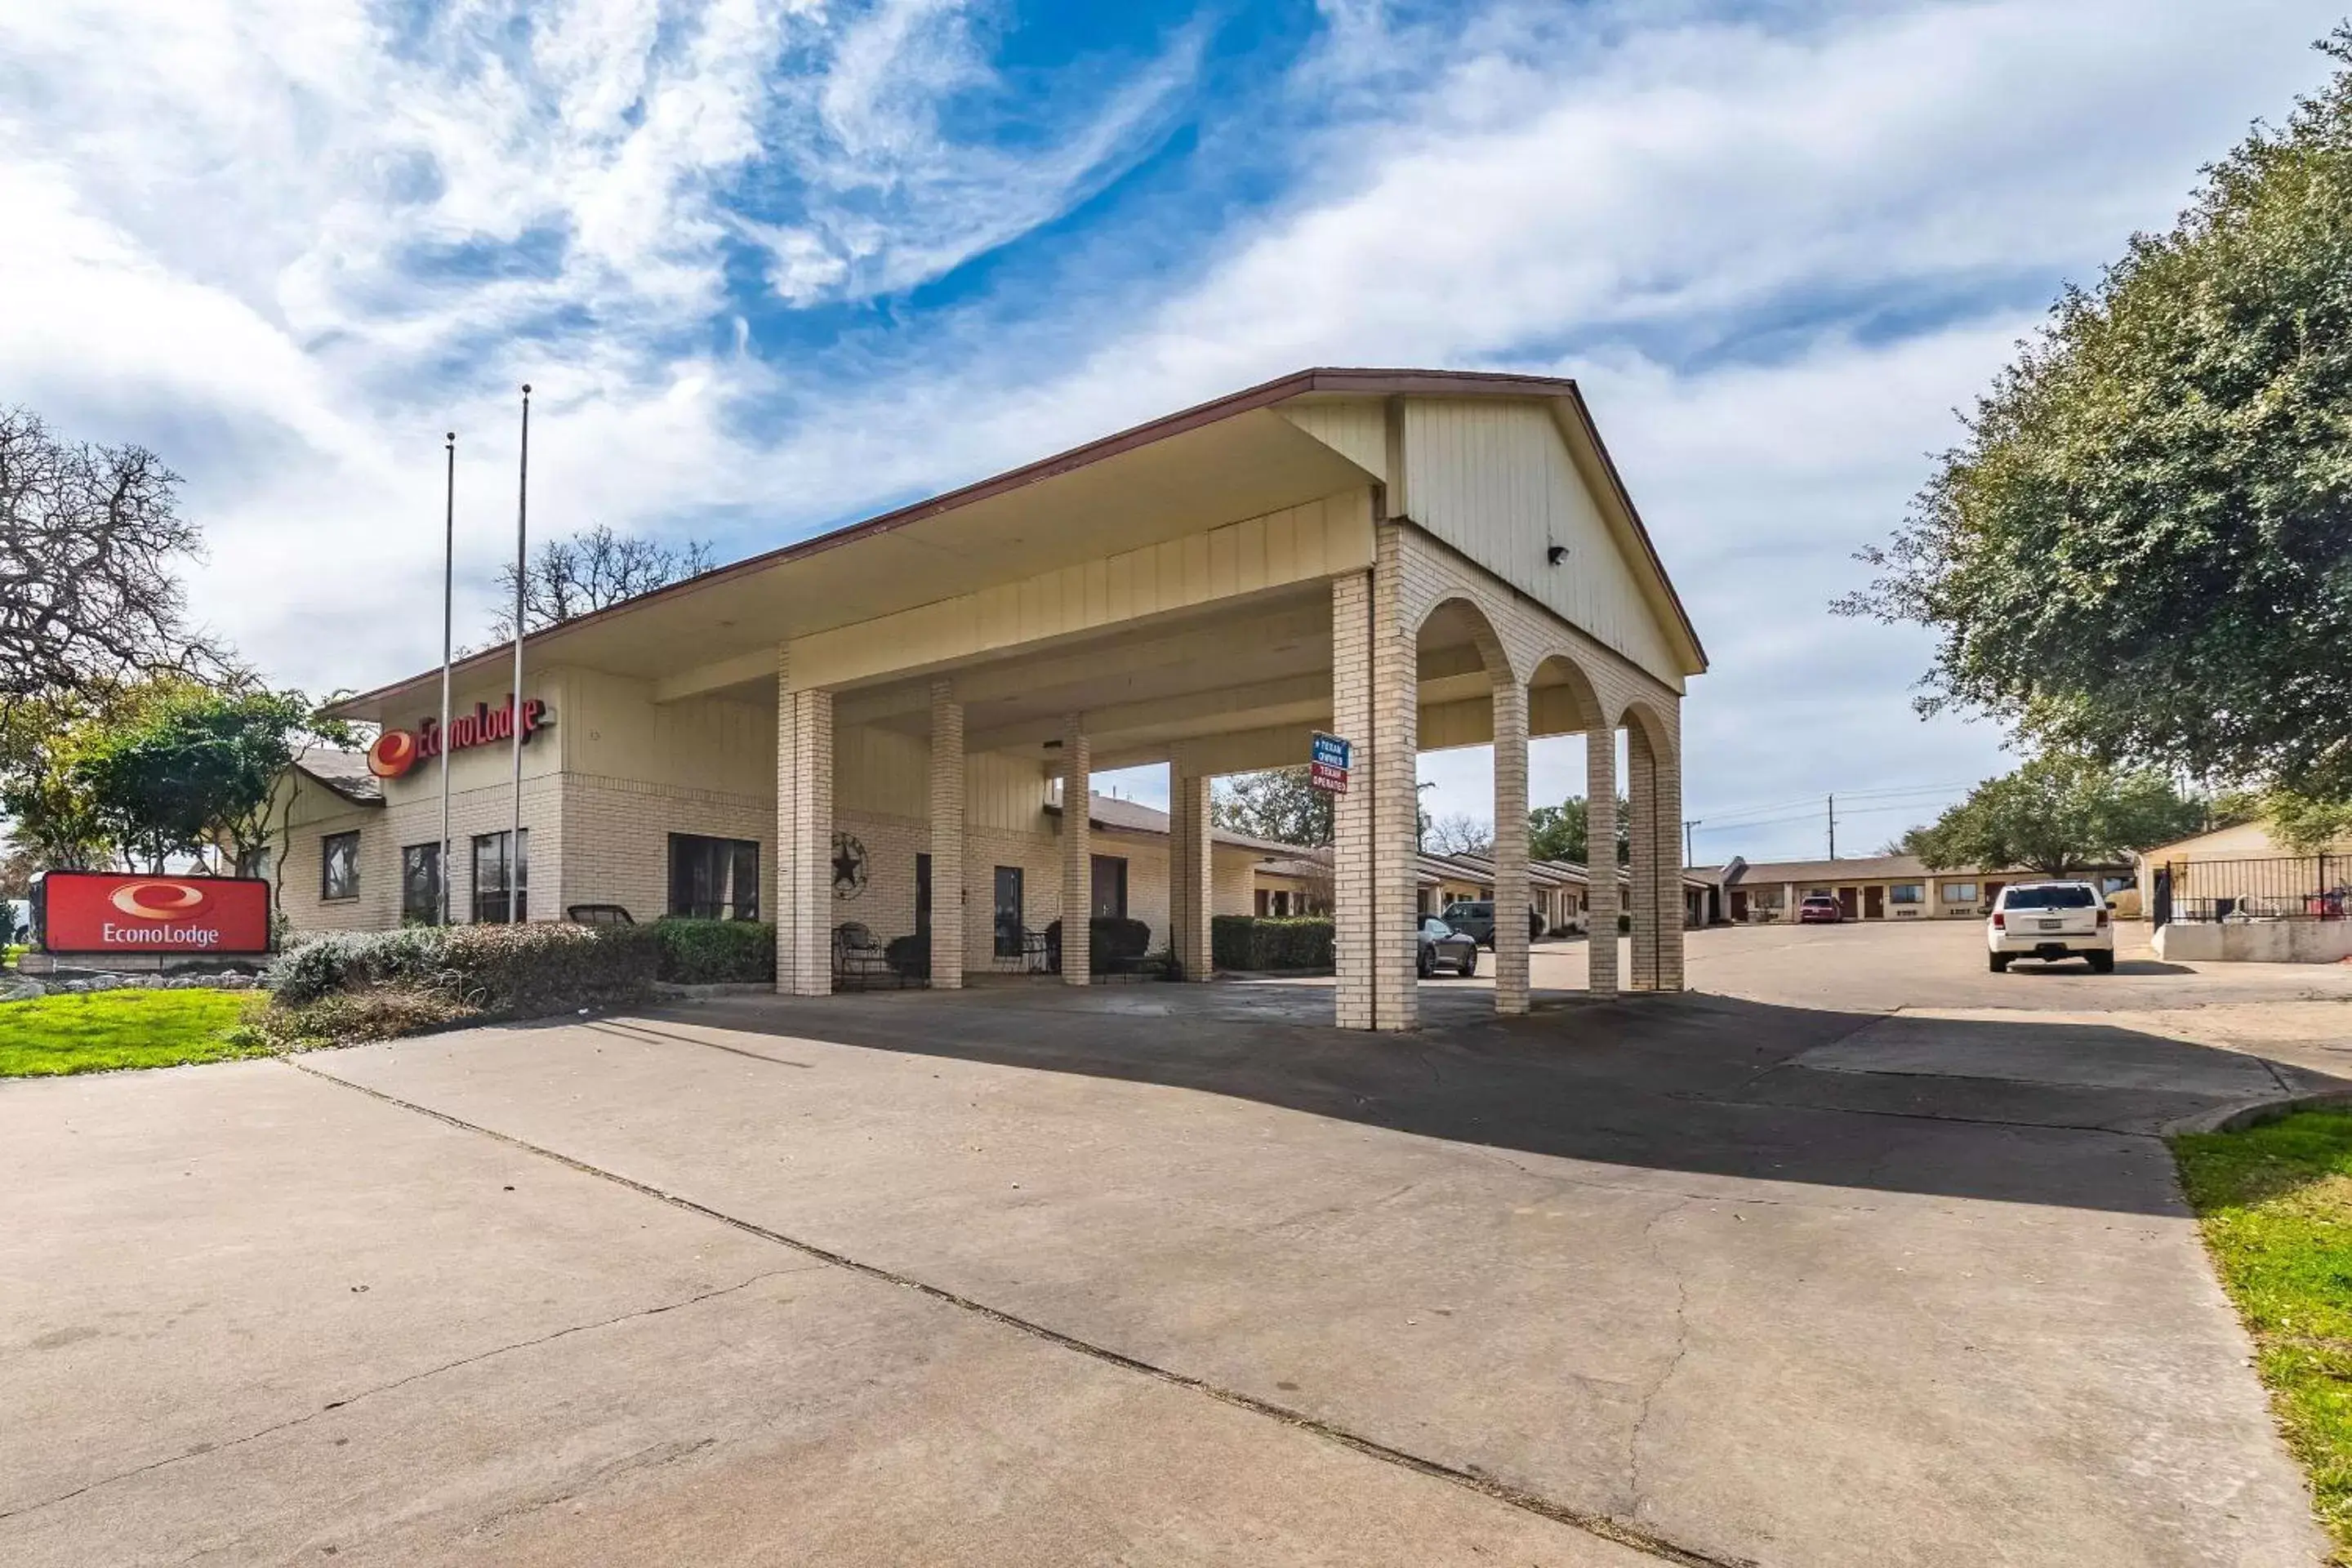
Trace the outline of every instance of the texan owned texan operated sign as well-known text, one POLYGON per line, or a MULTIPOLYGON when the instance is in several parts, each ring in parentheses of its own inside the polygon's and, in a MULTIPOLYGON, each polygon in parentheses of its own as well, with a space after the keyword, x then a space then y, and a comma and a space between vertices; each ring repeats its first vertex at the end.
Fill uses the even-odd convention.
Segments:
POLYGON ((268 952, 270 884, 263 879, 64 871, 50 871, 36 886, 35 902, 44 952, 54 954, 138 953, 257 956, 268 952))
POLYGON ((1310 760, 1310 786, 1334 795, 1347 792, 1351 763, 1351 743, 1344 738, 1317 731, 1313 735, 1310 760))

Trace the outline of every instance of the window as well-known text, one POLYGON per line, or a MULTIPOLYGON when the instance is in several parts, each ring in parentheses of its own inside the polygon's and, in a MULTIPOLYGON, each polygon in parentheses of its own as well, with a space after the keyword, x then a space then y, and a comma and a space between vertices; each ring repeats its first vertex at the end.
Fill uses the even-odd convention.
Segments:
POLYGON ((669 879, 667 911, 670 915, 696 919, 756 921, 759 917, 759 847, 758 842, 673 833, 668 836, 669 879))
POLYGON ((1979 888, 1975 882, 1948 882, 1943 885, 1942 894, 1943 901, 1948 904, 1975 904, 1979 899, 1979 888))
POLYGON ((993 952, 997 957, 1018 957, 1022 955, 1024 927, 1024 872, 1022 868, 1000 866, 994 868, 993 910, 993 952))
POLYGON ((322 900, 353 900, 359 896, 359 832, 352 831, 324 836, 322 839, 320 896, 322 900))
POLYGON ((476 923, 507 923, 528 919, 529 829, 524 829, 515 853, 509 857, 509 834, 506 832, 475 836, 472 841, 474 865, 472 918, 476 923))
POLYGON ((437 842, 404 847, 402 853, 402 921, 408 924, 439 924, 442 913, 441 846, 437 842))
POLYGON ((1091 858, 1092 897, 1091 915, 1097 919, 1126 919, 1128 907, 1128 861, 1123 858, 1097 855, 1091 858))
POLYGON ((272 871, 273 857, 271 848, 268 845, 247 850, 238 858, 236 874, 241 877, 266 879, 269 879, 272 871))
POLYGON ((2045 886, 2011 888, 2000 906, 2006 910, 2049 910, 2094 908, 2101 901, 2090 886, 2080 884, 2054 884, 2045 886))
POLYGON ((1888 891, 1891 902, 1900 905, 1916 905, 1924 902, 1924 885, 1913 883, 1909 884, 1893 884, 1888 891))
POLYGON ((931 931, 932 903, 932 859, 929 853, 919 853, 916 858, 916 935, 928 939, 931 931))

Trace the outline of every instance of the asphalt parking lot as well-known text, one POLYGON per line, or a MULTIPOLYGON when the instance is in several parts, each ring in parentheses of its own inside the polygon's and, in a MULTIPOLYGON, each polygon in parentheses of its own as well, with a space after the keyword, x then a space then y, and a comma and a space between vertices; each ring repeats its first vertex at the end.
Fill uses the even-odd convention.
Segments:
POLYGON ((0 1085, 0 1558, 12 1563, 1290 1563, 2284 1564, 2318 1560, 2320 1542, 2154 1134, 2184 1116, 2352 1079, 2352 970, 2167 966, 2127 945, 2117 975, 1985 972, 1970 926, 1698 932, 1686 996, 1584 1000, 1575 944, 1538 953, 1535 1017, 1493 1021, 1475 982, 1432 982, 1428 1030, 1371 1040, 1317 1026, 1312 986, 1150 986, 735 1001, 201 1068, 0 1085))

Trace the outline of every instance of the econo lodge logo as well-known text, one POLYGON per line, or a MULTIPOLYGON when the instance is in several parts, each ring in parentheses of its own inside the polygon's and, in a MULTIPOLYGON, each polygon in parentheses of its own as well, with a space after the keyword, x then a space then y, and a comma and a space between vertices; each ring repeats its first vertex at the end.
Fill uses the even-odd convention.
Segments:
POLYGON ((110 902, 123 913, 144 921, 167 921, 194 913, 207 902, 206 891, 192 882, 174 880, 148 880, 128 883, 111 892, 110 902))
MULTIPOLYGON (((431 717, 421 720, 415 731, 384 729, 365 753, 371 772, 381 779, 403 777, 418 763, 442 754, 444 748, 441 726, 431 717)), ((478 701, 471 712, 454 715, 448 727, 446 749, 452 752, 513 739, 517 716, 512 700, 497 710, 478 701)), ((543 700, 529 699, 520 705, 521 741, 528 744, 539 731, 551 723, 553 717, 543 700)))
POLYGON ((396 778, 406 773, 417 759, 419 744, 417 736, 410 731, 396 730, 383 730, 368 749, 367 757, 370 771, 380 778, 396 778))

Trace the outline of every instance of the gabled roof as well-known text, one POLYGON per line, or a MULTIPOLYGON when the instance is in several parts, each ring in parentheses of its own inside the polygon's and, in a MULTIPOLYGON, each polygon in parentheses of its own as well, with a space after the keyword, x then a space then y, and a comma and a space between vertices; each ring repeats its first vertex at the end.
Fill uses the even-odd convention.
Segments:
POLYGON ((360 805, 379 805, 385 804, 382 782, 370 769, 365 754, 321 747, 308 748, 294 757, 294 768, 345 799, 360 805))
MULTIPOLYGON (((692 596, 989 501, 1310 395, 1332 395, 1543 398, 1552 402, 1564 426, 1588 446, 1603 481, 1601 501, 1617 513, 1626 535, 1637 548, 1636 571, 1648 575, 1673 613, 1671 634, 1682 642, 1693 674, 1705 669, 1707 660, 1694 626, 1573 379, 1462 371, 1320 367, 1304 370, 1191 407, 869 519, 772 550, 574 618, 526 637, 525 656, 562 657, 551 649, 646 609, 668 607, 692 596)), ((338 716, 371 720, 389 700, 438 674, 432 670, 344 699, 328 710, 338 716)), ((497 670, 512 656, 509 645, 495 645, 457 664, 460 676, 497 670)))

